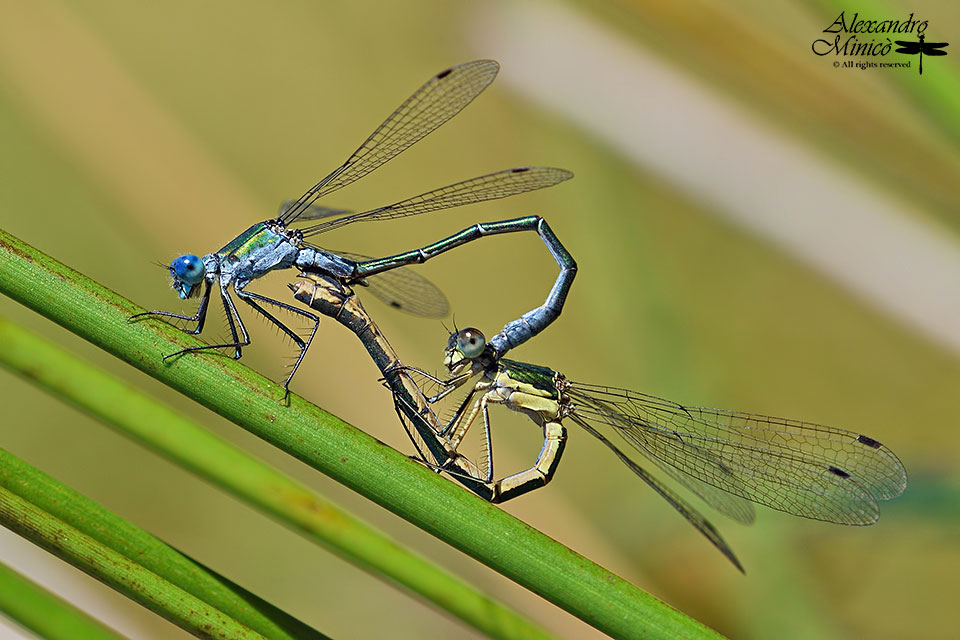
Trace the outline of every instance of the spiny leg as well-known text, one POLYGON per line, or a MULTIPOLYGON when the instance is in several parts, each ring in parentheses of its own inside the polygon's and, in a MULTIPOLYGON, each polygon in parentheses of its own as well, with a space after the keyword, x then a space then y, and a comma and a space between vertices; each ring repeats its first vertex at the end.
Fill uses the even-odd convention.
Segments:
POLYGON ((423 454, 421 443, 429 449, 433 459, 441 464, 456 456, 455 446, 444 436, 445 428, 433 410, 431 403, 425 396, 416 382, 401 366, 396 369, 384 370, 384 379, 394 398, 394 402, 404 428, 424 462, 429 461, 423 454), (421 440, 419 442, 403 418, 405 414, 421 440))
POLYGON ((187 353, 211 349, 230 348, 235 348, 234 359, 240 359, 242 355, 242 347, 250 344, 249 335, 236 308, 225 287, 220 287, 221 298, 233 341, 232 343, 217 344, 186 348, 164 356, 164 360, 187 353), (240 334, 238 334, 237 327, 239 327, 240 334))
POLYGON ((475 403, 468 414, 463 414, 450 425, 456 423, 455 432, 461 439, 478 413, 483 413, 486 447, 486 472, 466 456, 454 450, 453 455, 445 462, 439 465, 433 465, 423 460, 424 464, 432 469, 444 471, 474 493, 492 503, 504 502, 546 485, 553 477, 563 454, 567 435, 565 427, 558 421, 542 421, 544 443, 534 465, 528 469, 495 481, 493 475, 494 470, 491 432, 488 408, 489 398, 485 396, 475 403))
POLYGON ((261 295, 238 288, 237 295, 265 318, 280 329, 298 345, 300 352, 296 361, 290 373, 284 382, 285 400, 289 394, 289 385, 304 357, 312 341, 319 326, 319 317, 296 307, 261 295), (313 322, 313 327, 308 338, 304 340, 254 301, 273 305, 290 312, 300 315, 309 319, 313 322))
POLYGON ((438 465, 430 462, 426 450, 430 451, 431 457, 439 462, 446 460, 440 457, 445 456, 447 450, 452 451, 452 448, 446 446, 442 439, 438 437, 430 426, 422 423, 422 416, 412 407, 408 401, 397 393, 393 391, 394 407, 403 428, 417 452, 417 456, 409 456, 414 460, 421 463, 439 473, 442 469, 438 465), (427 437, 431 439, 433 447, 429 446, 426 441, 427 437))
MULTIPOLYGON (((461 402, 451 418, 445 425, 436 419, 438 434, 449 442, 454 448, 458 447, 461 439, 475 418, 476 410, 472 412, 466 425, 462 428, 458 426, 464 421, 463 412, 473 403, 473 399, 480 387, 474 387, 461 402)), ((406 366, 398 363, 397 370, 403 373, 413 372, 422 376, 431 383, 435 383, 443 389, 433 396, 426 396, 417 384, 417 388, 426 402, 425 408, 430 407, 460 387, 474 375, 471 371, 444 380, 418 368, 406 366)))
POLYGON ((486 478, 487 483, 493 481, 493 456, 492 441, 490 425, 488 403, 486 395, 481 401, 481 406, 484 429, 484 449, 483 453, 485 458, 486 478))
POLYGON ((402 394, 394 393, 395 408, 407 433, 421 457, 418 461, 437 472, 442 471, 447 472, 469 490, 486 500, 490 501, 493 496, 482 480, 480 471, 473 463, 457 452, 446 439, 439 435, 434 427, 430 425, 412 404, 402 394), (429 449, 436 463, 431 463, 423 452, 421 444, 429 449))
POLYGON ((395 409, 408 436, 415 448, 421 461, 432 468, 437 468, 424 453, 424 449, 429 450, 432 459, 439 465, 446 465, 450 460, 459 457, 454 445, 444 436, 445 428, 438 418, 417 384, 407 373, 404 367, 397 362, 398 366, 394 369, 384 370, 384 379, 392 393, 395 409))
MULTIPOLYGON (((463 399, 451 418, 445 426, 437 420, 437 426, 441 427, 438 434, 453 447, 457 447, 476 417, 479 405, 479 401, 475 404, 473 399, 475 394, 487 388, 481 381, 463 399), (464 413, 468 407, 472 407, 469 415, 464 413)), ((422 376, 429 381, 438 385, 442 388, 440 392, 432 396, 426 396, 421 393, 430 407, 457 389, 475 375, 470 371, 445 379, 441 379, 423 370, 398 363, 398 368, 404 372, 414 372, 422 376)))
POLYGON ((136 314, 129 317, 128 320, 134 320, 139 318, 151 316, 165 317, 169 317, 198 323, 194 329, 187 329, 181 328, 184 332, 193 335, 201 333, 205 322, 212 284, 211 282, 206 282, 203 295, 202 296, 196 313, 192 316, 163 311, 155 310, 136 314))
MULTIPOLYGON (((487 403, 483 403, 482 409, 487 440, 488 453, 486 462, 488 467, 485 476, 485 480, 481 482, 488 496, 472 488, 473 492, 493 503, 502 503, 546 485, 552 480, 563 453, 567 436, 566 429, 558 421, 544 421, 542 424, 544 439, 543 445, 534 465, 528 469, 495 481, 493 479, 493 460, 490 436, 490 427, 487 403)), ((478 469, 477 465, 461 454, 458 454, 457 462, 460 469, 478 469)), ((471 479, 480 480, 479 475, 471 479)))
POLYGON ((479 389, 474 388, 467 396, 455 412, 453 417, 444 428, 442 435, 451 443, 454 448, 459 448, 460 444, 468 431, 475 421, 477 416, 480 412, 486 396, 481 396, 481 398, 475 402, 472 400, 479 389), (465 412, 469 406, 469 414, 465 412))
POLYGON ((437 385, 442 389, 438 393, 432 396, 425 396, 428 402, 433 404, 439 401, 460 387, 474 375, 473 371, 469 371, 459 375, 450 377, 445 379, 441 379, 421 369, 411 366, 401 365, 395 369, 415 373, 423 377, 430 382, 437 385))
MULTIPOLYGON (((565 447, 566 430, 558 420, 535 419, 543 430, 544 442, 535 464, 529 469, 495 481, 491 423, 489 416, 489 403, 502 403, 494 391, 488 391, 490 384, 481 379, 462 402, 440 435, 454 448, 455 454, 449 461, 438 466, 423 462, 432 469, 445 471, 477 494, 491 502, 497 503, 512 499, 549 483, 555 472, 565 447), (475 421, 478 414, 482 414, 484 427, 484 444, 482 464, 478 465, 457 450, 469 429, 475 421), (473 401, 477 392, 482 394, 479 400, 473 401), (478 486, 483 486, 486 490, 482 493, 478 486)), ((442 380, 424 371, 411 367, 404 367, 408 371, 414 371, 444 388, 431 401, 441 398, 473 376, 470 372, 442 380)))
POLYGON ((445 471, 454 463, 461 477, 456 478, 464 484, 462 474, 466 472, 466 480, 477 481, 485 488, 486 495, 473 486, 468 487, 489 501, 495 503, 506 501, 545 485, 552 479, 565 447, 566 431, 559 420, 560 409, 546 406, 545 410, 555 414, 554 419, 547 419, 538 412, 535 397, 527 399, 527 394, 511 394, 510 406, 517 409, 525 409, 533 412, 532 417, 543 430, 543 445, 535 463, 531 468, 495 481, 491 425, 489 414, 489 403, 501 404, 506 402, 498 392, 498 388, 481 379, 460 406, 442 434, 455 449, 459 449, 461 442, 478 415, 482 414, 484 427, 482 460, 479 466, 458 451, 450 461, 442 466, 445 471), (474 402, 472 398, 478 393, 482 395, 474 402))
MULTIPOLYGON (((490 455, 489 424, 488 415, 486 409, 487 399, 486 394, 474 401, 478 389, 473 389, 462 402, 451 419, 440 435, 443 439, 452 449, 452 454, 448 461, 435 468, 447 472, 462 479, 479 482, 485 486, 491 486, 492 474, 492 455, 490 455), (482 411, 486 428, 487 444, 486 473, 465 456, 457 451, 463 438, 482 411)), ((487 500, 491 498, 478 493, 487 500)))

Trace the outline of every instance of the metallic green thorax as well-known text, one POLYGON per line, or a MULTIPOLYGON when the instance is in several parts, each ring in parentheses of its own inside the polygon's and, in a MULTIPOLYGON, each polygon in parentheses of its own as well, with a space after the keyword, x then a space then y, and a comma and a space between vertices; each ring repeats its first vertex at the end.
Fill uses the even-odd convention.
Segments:
POLYGON ((217 253, 221 260, 231 256, 239 258, 249 255, 276 243, 277 239, 277 234, 267 228, 264 223, 260 222, 252 226, 235 238, 217 253))
POLYGON ((541 391, 547 392, 550 398, 557 400, 559 396, 555 381, 556 372, 549 368, 532 364, 505 359, 500 359, 499 364, 499 371, 519 382, 527 384, 541 391))

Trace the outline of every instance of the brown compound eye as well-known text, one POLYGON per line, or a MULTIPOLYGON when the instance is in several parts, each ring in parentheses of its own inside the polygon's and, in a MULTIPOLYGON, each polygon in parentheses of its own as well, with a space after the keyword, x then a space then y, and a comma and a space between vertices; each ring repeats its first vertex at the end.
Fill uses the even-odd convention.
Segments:
POLYGON ((481 331, 475 328, 467 328, 457 332, 456 343, 457 349, 462 353, 465 358, 474 359, 478 357, 483 353, 486 343, 485 338, 481 331))

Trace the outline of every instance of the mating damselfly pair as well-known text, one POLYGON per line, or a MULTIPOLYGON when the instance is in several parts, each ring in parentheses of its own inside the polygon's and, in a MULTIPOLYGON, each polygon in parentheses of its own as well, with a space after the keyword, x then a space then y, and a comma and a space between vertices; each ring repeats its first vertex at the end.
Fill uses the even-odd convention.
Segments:
POLYGON ((238 359, 250 339, 229 291, 289 336, 301 351, 283 387, 286 391, 316 332, 320 318, 309 310, 247 291, 250 282, 277 269, 296 268, 306 277, 291 285, 295 298, 316 312, 333 317, 357 334, 382 372, 402 422, 424 464, 448 474, 476 494, 492 502, 502 502, 546 484, 554 474, 567 441, 564 420, 570 420, 604 443, 622 462, 664 498, 742 570, 741 565, 717 531, 691 504, 645 469, 638 460, 644 460, 719 511, 745 524, 754 520, 753 502, 800 516, 845 524, 870 524, 878 518, 877 502, 900 495, 907 481, 903 466, 891 451, 872 438, 845 430, 764 416, 681 405, 624 389, 577 384, 548 368, 506 359, 503 355, 540 332, 560 315, 578 266, 541 216, 478 224, 430 245, 379 259, 324 250, 305 239, 357 222, 392 219, 510 196, 553 185, 573 176, 562 169, 535 167, 508 169, 451 185, 360 214, 319 206, 313 203, 373 171, 453 117, 492 82, 499 65, 485 59, 453 67, 434 76, 387 118, 348 160, 295 201, 284 203, 277 218, 256 224, 215 253, 179 256, 169 267, 181 299, 200 294, 200 305, 194 316, 157 311, 136 315, 170 317, 196 323, 189 333, 202 331, 213 284, 217 283, 233 341, 182 350, 166 358, 204 349, 228 349, 238 359), (366 288, 392 305, 426 317, 447 315, 446 299, 431 283, 405 268, 486 235, 536 230, 561 270, 545 302, 504 327, 488 341, 477 329, 457 330, 449 336, 444 362, 450 375, 441 378, 402 364, 354 294, 354 287, 366 288), (494 478, 490 407, 499 403, 527 415, 543 430, 543 448, 531 469, 499 479, 494 478), (481 416, 484 433, 484 456, 476 463, 459 450, 465 434, 481 416), (313 321, 312 331, 303 339, 274 316, 267 307, 287 311, 313 321), (433 406, 458 389, 468 390, 448 421, 441 420, 433 406), (298 228, 290 225, 320 219, 317 223, 298 228))

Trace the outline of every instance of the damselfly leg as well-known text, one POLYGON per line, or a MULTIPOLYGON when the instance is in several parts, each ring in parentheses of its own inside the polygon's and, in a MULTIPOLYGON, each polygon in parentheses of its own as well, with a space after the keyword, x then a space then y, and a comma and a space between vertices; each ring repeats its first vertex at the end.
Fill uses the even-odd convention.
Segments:
POLYGON ((195 323, 197 325, 192 329, 182 329, 186 334, 197 335, 201 333, 204 326, 207 315, 207 311, 211 293, 212 282, 206 282, 203 293, 200 299, 198 308, 195 314, 191 315, 180 314, 159 310, 153 310, 137 314, 130 316, 129 320, 134 320, 146 317, 164 317, 177 319, 195 323))
POLYGON ((296 344, 299 349, 299 353, 284 383, 285 399, 289 394, 289 385, 303 360, 306 353, 317 331, 320 321, 318 316, 283 302, 241 289, 237 289, 237 295, 258 313, 278 328, 296 344), (309 335, 304 339, 257 303, 258 302, 271 305, 291 313, 308 319, 312 324, 309 335))
MULTIPOLYGON (((163 356, 163 361, 188 353, 214 349, 232 348, 235 352, 234 358, 239 360, 242 356, 242 348, 250 344, 249 335, 232 299, 225 287, 220 287, 220 295, 228 326, 233 341, 229 343, 213 344, 187 348, 163 356)), ((168 316, 173 315, 162 312, 150 312, 133 316, 133 318, 149 315, 155 315, 168 316)), ((188 331, 193 335, 196 331, 188 331)), ((175 315, 172 317, 181 317, 175 315)))

